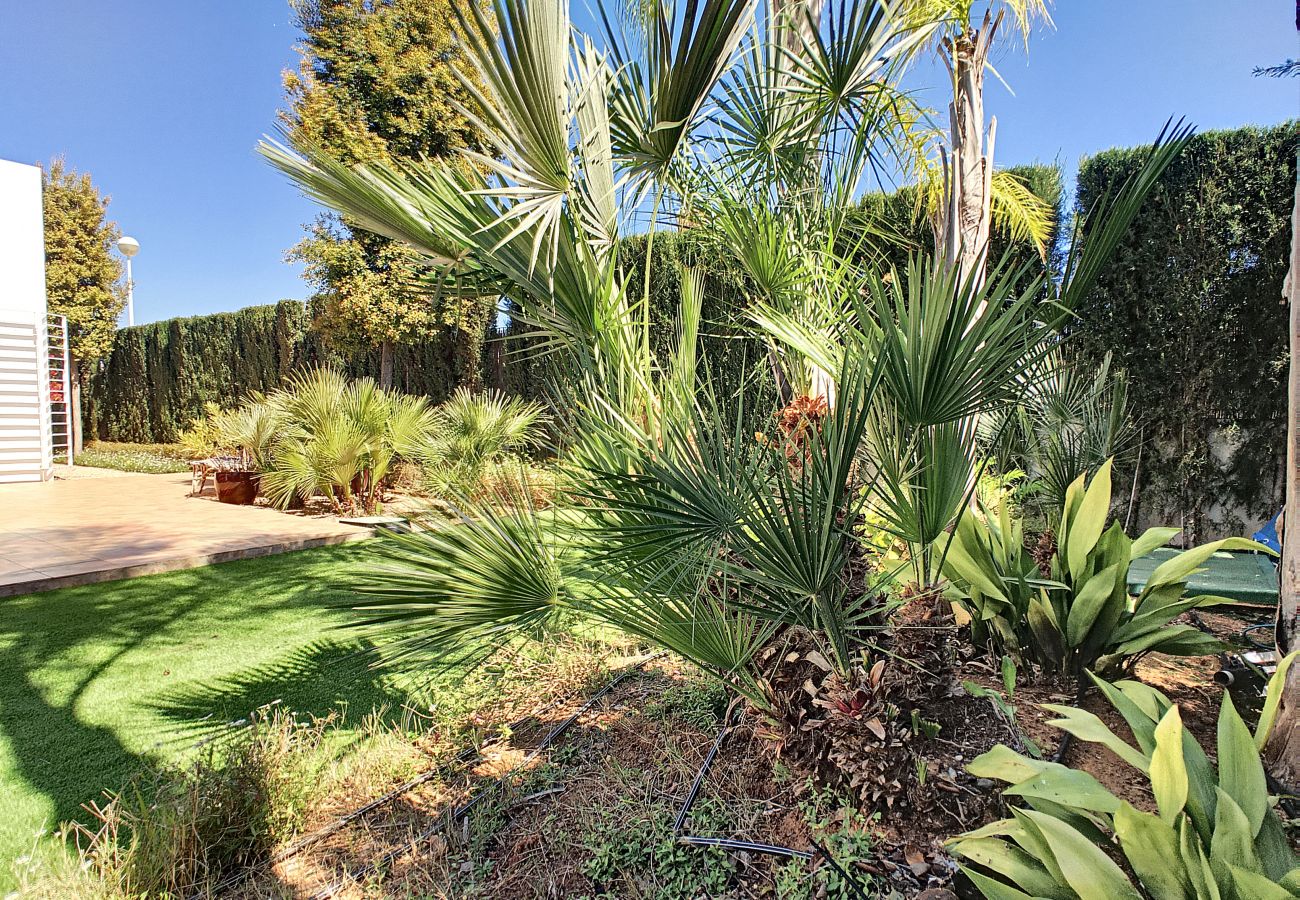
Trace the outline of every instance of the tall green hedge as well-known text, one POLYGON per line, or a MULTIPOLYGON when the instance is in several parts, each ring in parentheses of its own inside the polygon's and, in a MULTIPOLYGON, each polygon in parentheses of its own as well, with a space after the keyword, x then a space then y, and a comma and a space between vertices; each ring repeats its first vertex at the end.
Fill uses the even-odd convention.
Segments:
MULTIPOLYGON (((312 329, 307 309, 295 300, 192 318, 179 318, 120 330, 110 355, 100 363, 82 399, 86 433, 108 441, 173 442, 210 400, 228 408, 254 392, 267 392, 280 386, 296 369, 319 364, 338 366, 353 377, 379 374, 378 351, 348 358, 330 351, 312 329)), ((690 230, 655 234, 651 292, 654 346, 662 354, 672 342, 680 293, 679 267, 685 264, 704 272, 705 288, 700 359, 722 396, 744 395, 750 411, 769 411, 775 398, 764 347, 741 321, 748 296, 743 275, 690 230)), ((549 363, 529 357, 528 327, 511 320, 504 334, 496 334, 493 322, 486 343, 462 340, 451 330, 430 341, 394 349, 394 387, 441 401, 460 383, 472 382, 532 398, 544 398, 549 363)), ((861 216, 886 235, 878 242, 886 262, 904 267, 909 253, 932 245, 928 225, 913 215, 913 197, 905 191, 890 195, 870 195, 862 201, 861 216)), ((1014 170, 1037 192, 1057 205, 1060 195, 1060 175, 1056 167, 1036 166, 1014 170)), ((626 238, 620 256, 629 285, 641 286, 647 240, 641 235, 626 238)), ((999 259, 1006 243, 996 236, 990 258, 999 259)), ((1032 247, 1013 248, 1020 258, 1032 257, 1032 247)))
MULTIPOLYGON (((321 364, 337 366, 352 376, 379 374, 379 352, 346 358, 330 351, 311 326, 309 315, 303 303, 287 300, 271 305, 251 307, 232 312, 168 320, 119 330, 110 355, 99 363, 82 398, 85 433, 103 440, 171 443, 202 411, 208 401, 231 407, 252 393, 274 391, 295 371, 321 364)), ((431 341, 394 350, 394 385, 403 391, 428 395, 436 401, 445 399, 472 366, 476 379, 482 360, 462 360, 465 343, 452 330, 431 341)))
MULTIPOLYGON (((1095 359, 1112 350, 1117 364, 1127 370, 1144 439, 1140 470, 1140 520, 1184 524, 1191 540, 1238 532, 1280 508, 1286 431, 1287 311, 1280 294, 1286 273, 1300 128, 1295 121, 1276 126, 1200 134, 1165 174, 1070 328, 1074 345, 1095 359)), ((1139 166, 1145 148, 1107 150, 1083 161, 1079 172, 1076 205, 1085 210, 1139 166)))

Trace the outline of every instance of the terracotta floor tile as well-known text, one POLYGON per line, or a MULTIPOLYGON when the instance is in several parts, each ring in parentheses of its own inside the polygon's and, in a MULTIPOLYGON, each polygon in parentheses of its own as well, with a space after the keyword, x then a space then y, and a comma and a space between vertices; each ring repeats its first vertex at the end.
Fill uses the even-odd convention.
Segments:
POLYGON ((21 585, 46 581, 51 577, 73 577, 135 566, 173 566, 185 560, 202 560, 215 554, 234 554, 274 547, 293 548, 305 542, 335 541, 368 536, 370 530, 344 525, 329 517, 307 518, 263 508, 226 505, 211 499, 189 497, 188 475, 139 475, 130 479, 92 478, 32 484, 0 485, 0 597, 22 592, 21 585))

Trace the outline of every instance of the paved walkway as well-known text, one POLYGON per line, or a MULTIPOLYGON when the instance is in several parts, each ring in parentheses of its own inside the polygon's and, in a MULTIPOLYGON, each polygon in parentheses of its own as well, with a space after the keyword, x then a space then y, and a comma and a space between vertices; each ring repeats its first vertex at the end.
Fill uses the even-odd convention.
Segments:
POLYGON ((211 496, 189 497, 189 474, 131 475, 121 477, 81 478, 40 483, 0 485, 0 597, 72 585, 125 578, 337 543, 369 536, 371 530, 342 524, 332 519, 292 515, 270 509, 217 503, 211 496))

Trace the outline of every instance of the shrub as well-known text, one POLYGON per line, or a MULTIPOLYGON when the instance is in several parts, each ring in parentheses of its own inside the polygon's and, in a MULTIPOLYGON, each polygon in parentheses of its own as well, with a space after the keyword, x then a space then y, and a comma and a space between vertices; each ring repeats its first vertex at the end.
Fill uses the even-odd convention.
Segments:
POLYGON ((1184 729, 1178 708, 1158 691, 1136 682, 1109 683, 1092 678, 1130 727, 1137 746, 1120 738, 1095 715, 1072 707, 1047 705, 1063 717, 1050 723, 1082 740, 1103 745, 1146 778, 1159 814, 1142 811, 1115 796, 1089 774, 1058 764, 1024 757, 1001 745, 969 764, 969 773, 1010 783, 1003 793, 1026 804, 1012 809, 1013 816, 955 839, 951 849, 969 862, 964 870, 985 896, 996 900, 1029 896, 1061 898, 1091 897, 1176 899, 1187 898, 1289 898, 1300 895, 1300 860, 1291 848, 1269 793, 1259 753, 1275 715, 1286 670, 1297 654, 1290 655, 1272 679, 1264 712, 1253 737, 1226 692, 1222 700, 1217 736, 1217 771, 1200 744, 1184 729), (1112 859, 1117 849, 1132 875, 1112 859))
POLYGON ((1110 464, 1107 460, 1089 485, 1082 474, 1070 485, 1056 532, 1057 549, 1051 563, 1051 580, 1036 578, 1036 565, 1022 543, 1021 524, 1001 507, 995 518, 986 511, 984 519, 968 512, 945 547, 944 571, 973 620, 975 633, 1014 658, 1030 655, 1045 668, 1080 678, 1089 669, 1104 675, 1130 668, 1142 655, 1155 651, 1179 656, 1217 652, 1221 643, 1190 625, 1169 623, 1190 609, 1232 601, 1210 595, 1185 596, 1187 581, 1213 554, 1225 550, 1269 551, 1262 544, 1239 538, 1220 540, 1188 550, 1158 565, 1135 600, 1130 601, 1127 588, 1129 563, 1167 544, 1180 530, 1173 528, 1151 528, 1135 541, 1128 538, 1117 521, 1105 528, 1111 499, 1110 464))
POLYGON ((247 727, 212 745, 189 768, 149 770, 102 806, 90 806, 98 822, 92 827, 77 825, 73 834, 86 874, 103 892, 125 897, 188 896, 203 892, 225 876, 265 858, 274 845, 297 826, 316 778, 306 751, 320 744, 325 722, 302 723, 285 711, 263 710, 251 717, 247 727))

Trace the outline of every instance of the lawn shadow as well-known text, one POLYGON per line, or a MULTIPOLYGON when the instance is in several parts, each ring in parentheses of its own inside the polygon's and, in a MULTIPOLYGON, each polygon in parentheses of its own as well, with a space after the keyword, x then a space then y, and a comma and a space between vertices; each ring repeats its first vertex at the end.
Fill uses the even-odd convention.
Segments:
POLYGON ((214 679, 177 686, 149 703, 150 707, 176 725, 177 739, 189 739, 240 721, 259 708, 275 704, 304 717, 323 718, 335 712, 345 712, 347 721, 354 725, 374 711, 386 725, 399 722, 405 709, 427 705, 428 690, 417 686, 414 679, 385 674, 374 667, 375 645, 366 641, 337 642, 321 640, 305 646, 267 664, 214 679))
MULTIPOLYGON (((314 635, 352 601, 340 576, 357 565, 365 550, 356 544, 267 557, 133 579, 0 599, 0 735, 9 746, 13 766, 0 783, 6 793, 26 787, 49 802, 54 818, 46 827, 71 819, 86 819, 81 805, 123 785, 156 754, 126 746, 124 726, 108 727, 104 708, 87 709, 87 692, 106 678, 130 679, 118 665, 131 653, 131 665, 138 665, 138 651, 154 646, 169 654, 197 645, 196 653, 222 653, 220 643, 205 647, 201 639, 255 628, 260 615, 300 610, 309 618, 316 611, 328 618, 311 620, 314 635)), ((341 636, 333 650, 325 643, 293 651, 285 660, 212 682, 206 697, 198 688, 171 697, 167 717, 182 726, 185 715, 218 716, 221 703, 242 715, 272 698, 302 704, 303 711, 324 714, 329 701, 397 706, 411 699, 366 671, 367 661, 341 636), (287 680, 280 688, 274 684, 278 674, 287 680)), ((150 708, 140 700, 154 685, 127 682, 117 695, 97 693, 95 703, 125 703, 129 711, 150 708)), ((0 883, 4 883, 2 863, 19 831, 36 832, 41 821, 0 823, 0 883)))

